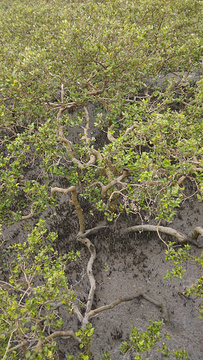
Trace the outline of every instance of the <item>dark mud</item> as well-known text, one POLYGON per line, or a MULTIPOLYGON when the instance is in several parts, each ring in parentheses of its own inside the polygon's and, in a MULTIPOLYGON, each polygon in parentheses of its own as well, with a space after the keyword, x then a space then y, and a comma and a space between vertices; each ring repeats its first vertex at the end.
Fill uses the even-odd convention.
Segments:
MULTIPOLYGON (((176 279, 169 280, 163 278, 171 264, 165 262, 165 246, 156 235, 149 233, 134 234, 121 237, 115 228, 101 230, 97 236, 89 237, 96 247, 97 257, 94 267, 94 272, 97 283, 97 287, 95 296, 94 307, 98 307, 110 303, 120 297, 129 296, 138 289, 147 291, 149 295, 161 302, 165 302, 169 313, 170 324, 164 326, 164 330, 173 337, 167 342, 164 337, 163 342, 168 343, 170 349, 178 349, 185 348, 192 360, 202 360, 203 336, 202 320, 197 318, 199 314, 198 309, 201 299, 186 299, 181 293, 201 276, 201 267, 189 262, 185 266, 187 270, 182 280, 176 279)), ((113 360, 121 359, 118 347, 122 341, 128 339, 128 335, 134 325, 141 331, 145 331, 150 319, 157 320, 163 317, 158 307, 145 300, 135 300, 128 303, 122 303, 113 309, 102 313, 91 321, 95 329, 92 351, 93 359, 98 359, 105 350, 109 350, 113 360)), ((82 257, 79 262, 69 275, 72 279, 72 283, 79 300, 85 303, 88 295, 89 285, 85 274, 88 257, 86 250, 79 244, 73 244, 73 236, 69 243, 66 230, 63 236, 63 227, 61 223, 60 247, 71 248, 71 244, 81 250, 82 257)), ((187 235, 194 227, 203 225, 203 206, 196 201, 190 199, 183 205, 171 226, 187 235)), ((78 350, 72 340, 61 340, 59 344, 63 354, 70 352, 76 354, 78 350)), ((77 329, 78 321, 66 316, 62 307, 60 311, 66 319, 64 325, 64 329, 77 329)), ((120 222, 120 226, 130 226, 134 218, 127 218, 120 222)), ((162 359, 161 354, 154 351, 148 355, 149 359, 162 359)), ((199 255, 203 249, 192 246, 192 254, 199 255)), ((169 238, 163 236, 164 240, 169 240, 169 238)), ((68 219, 67 213, 65 223, 68 219)), ((67 358, 63 355, 62 359, 67 358)))
MULTIPOLYGON (((202 319, 198 318, 198 309, 201 302, 199 298, 187 298, 182 295, 183 291, 202 276, 202 267, 189 261, 184 265, 187 271, 183 276, 183 280, 175 279, 162 279, 172 264, 165 262, 165 246, 155 233, 139 233, 121 236, 121 229, 141 223, 139 216, 126 216, 122 215, 115 224, 107 224, 106 228, 100 230, 97 235, 91 235, 90 239, 96 248, 97 256, 93 269, 97 285, 93 304, 94 308, 110 303, 120 297, 132 295, 136 290, 146 291, 153 298, 166 304, 168 311, 170 323, 164 326, 164 331, 172 335, 170 340, 163 338, 171 350, 186 349, 191 360, 203 360, 203 332, 202 319)), ((146 300, 136 299, 130 302, 121 304, 113 309, 102 313, 91 320, 95 330, 91 349, 92 353, 92 359, 97 360, 102 356, 105 350, 109 350, 113 360, 118 360, 122 358, 119 351, 120 342, 128 339, 128 335, 134 325, 141 331, 145 331, 150 319, 157 320, 161 319, 162 315, 159 308, 146 300)), ((47 209, 40 217, 45 219, 49 230, 58 232, 58 239, 56 245, 57 250, 62 254, 71 250, 77 250, 81 251, 81 257, 76 263, 71 265, 67 274, 70 285, 75 291, 77 300, 84 303, 83 311, 88 297, 89 285, 86 270, 89 254, 86 248, 75 239, 79 230, 77 214, 67 195, 59 195, 59 206, 55 209, 47 209)), ((190 195, 195 192, 195 184, 191 184, 186 188, 188 199, 182 205, 170 226, 188 236, 196 226, 203 226, 203 205, 190 195)), ((4 230, 6 245, 25 240, 29 229, 24 227, 28 221, 21 221, 10 226, 4 230)), ((104 221, 103 214, 94 211, 94 215, 90 215, 91 206, 83 199, 79 198, 85 216, 86 230, 93 227, 104 221)), ((78 346, 73 339, 57 340, 60 351, 60 360, 65 360, 69 352, 76 356, 79 352, 78 346)), ((97 131, 92 125, 95 117, 94 108, 89 104, 88 109, 90 115, 90 130, 101 148, 108 140, 105 132, 97 131)), ((64 320, 63 330, 78 330, 80 326, 76 317, 67 313, 64 307, 60 307, 59 312, 64 320)), ((0 266, 2 270, 0 275, 3 280, 8 278, 9 258, 8 249, 6 254, 2 256, 0 266)), ((163 359, 162 355, 154 350, 147 355, 150 360, 163 359)), ((71 140, 76 144, 79 135, 82 131, 80 125, 72 135, 71 140)), ((66 187, 70 184, 64 183, 63 179, 54 180, 55 186, 66 187)), ((31 179, 35 176, 36 169, 32 168, 26 173, 26 178, 31 179)), ((203 249, 192 245, 192 254, 199 256, 203 249)), ((162 235, 165 241, 175 241, 170 236, 162 235)), ((31 228, 36 222, 37 217, 29 220, 31 228)), ((125 360, 129 360, 134 358, 133 354, 125 356, 125 360)))
MULTIPOLYGON (((120 297, 132 295, 136 290, 146 291, 154 299, 166 304, 170 320, 170 324, 165 325, 163 329, 172 336, 169 341, 164 337, 162 342, 166 342, 170 350, 187 349, 190 360, 202 360, 203 346, 203 330, 202 319, 198 318, 198 308, 202 301, 198 298, 185 298, 181 293, 203 275, 201 266, 189 261, 184 265, 187 271, 181 280, 173 278, 171 281, 163 278, 171 264, 165 262, 165 246, 155 233, 138 233, 121 236, 121 229, 140 223, 140 218, 132 215, 128 217, 123 215, 113 224, 107 224, 106 228, 102 229, 96 234, 89 237, 96 248, 97 256, 93 269, 97 285, 93 304, 93 308, 108 304, 120 297)), ((150 319, 157 320, 161 319, 162 315, 159 308, 146 300, 137 299, 121 304, 111 310, 101 313, 91 321, 95 329, 92 345, 92 359, 97 360, 102 356, 105 350, 109 350, 113 360, 122 360, 119 350, 121 342, 128 339, 128 335, 134 325, 141 331, 145 331, 150 319)), ((56 245, 57 250, 62 254, 71 250, 80 250, 81 258, 75 263, 70 266, 67 274, 70 285, 75 291, 77 300, 85 304, 81 310, 85 311, 85 305, 88 297, 89 285, 86 270, 89 254, 86 248, 75 239, 79 229, 77 214, 68 197, 63 195, 59 197, 59 206, 55 209, 48 209, 40 216, 46 220, 48 229, 58 233, 58 239, 56 245)), ((188 236, 196 226, 203 226, 203 204, 198 202, 195 198, 188 198, 178 211, 176 216, 170 226, 188 236)), ((29 228, 25 228, 29 221, 21 221, 10 226, 3 230, 7 245, 17 242, 25 241, 29 228)), ((91 206, 85 200, 80 198, 80 202, 85 216, 86 229, 96 226, 104 220, 102 214, 94 211, 94 217, 90 213, 91 206)), ((60 351, 60 360, 65 360, 68 353, 77 355, 79 351, 78 346, 73 339, 57 340, 60 351)), ((68 314, 64 307, 60 307, 59 312, 64 320, 63 330, 78 330, 80 326, 76 317, 68 314)), ((8 276, 10 255, 6 249, 6 254, 1 257, 1 279, 6 280, 8 276)), ((154 350, 148 355, 148 359, 163 359, 162 355, 154 350)), ((201 255, 202 248, 192 245, 192 255, 201 255)), ((170 236, 162 235, 165 241, 175 241, 170 236)), ((190 183, 188 191, 188 196, 195 191, 190 183)), ((31 228, 36 222, 37 217, 29 220, 31 228)), ((134 358, 133 354, 125 357, 125 360, 129 360, 134 358)), ((203 247, 202 239, 199 245, 203 247)))
MULTIPOLYGON (((198 308, 202 299, 194 298, 187 299, 180 294, 203 274, 201 267, 189 261, 185 266, 187 270, 182 280, 176 279, 162 279, 172 264, 165 262, 165 246, 155 233, 140 233, 123 236, 119 234, 121 228, 131 226, 137 222, 137 218, 122 216, 115 225, 109 224, 96 235, 91 235, 90 239, 96 247, 97 257, 93 269, 97 284, 93 307, 98 307, 110 303, 119 297, 129 296, 137 290, 145 290, 153 298, 166 304, 170 320, 170 324, 164 326, 164 330, 172 336, 170 340, 162 339, 168 344, 170 349, 186 349, 191 360, 202 360, 203 332, 202 320, 198 318, 198 308)), ((150 319, 157 320, 163 318, 160 309, 153 304, 143 299, 136 299, 130 302, 121 304, 113 309, 102 313, 91 320, 95 329, 91 351, 93 360, 97 360, 105 350, 109 350, 113 360, 122 359, 118 349, 121 342, 128 339, 128 335, 134 325, 141 331, 145 331, 150 319)), ((86 273, 86 267, 89 257, 87 250, 76 239, 78 228, 77 214, 66 196, 61 196, 56 215, 53 215, 54 210, 50 209, 44 213, 42 217, 46 218, 48 227, 52 231, 57 231, 59 236, 56 246, 59 252, 63 253, 72 250, 80 250, 82 256, 76 264, 72 264, 67 274, 71 285, 76 293, 77 299, 85 304, 88 296, 89 285, 86 273)), ((203 206, 194 199, 188 199, 182 206, 170 226, 188 235, 197 226, 203 226, 203 206)), ((12 225, 3 232, 8 243, 25 240, 27 231, 24 227, 26 220, 12 225)), ((63 339, 58 341, 60 352, 60 359, 65 359, 68 352, 77 356, 78 346, 72 339, 63 339)), ((94 213, 94 216, 90 215, 90 206, 83 199, 80 204, 83 206, 87 228, 95 227, 103 219, 101 213, 94 213)), ((72 329, 76 332, 79 326, 77 318, 69 315, 62 306, 58 311, 63 317, 64 321, 63 330, 72 329)), ((148 355, 148 359, 162 359, 162 355, 154 351, 148 355)), ((192 245, 192 255, 200 255, 202 249, 192 245)), ((5 265, 1 278, 6 277, 7 270, 5 265)), ((167 236, 163 234, 163 240, 170 240, 167 236)), ((134 358, 133 355, 124 358, 129 359, 134 358)), ((31 223, 37 221, 32 219, 31 223)))

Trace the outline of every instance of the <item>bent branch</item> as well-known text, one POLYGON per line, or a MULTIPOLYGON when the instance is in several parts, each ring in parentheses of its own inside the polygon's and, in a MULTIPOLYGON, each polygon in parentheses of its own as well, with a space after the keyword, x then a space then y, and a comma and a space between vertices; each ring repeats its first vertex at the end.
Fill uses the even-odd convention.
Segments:
POLYGON ((193 231, 191 236, 190 236, 192 240, 195 240, 196 241, 199 235, 202 239, 203 237, 203 228, 199 227, 196 227, 193 231))
POLYGON ((96 316, 97 315, 102 312, 113 308, 121 303, 131 301, 137 298, 141 297, 152 303, 161 309, 165 322, 169 323, 169 317, 167 309, 165 304, 161 303, 153 298, 146 294, 141 292, 138 292, 132 295, 127 297, 125 297, 119 298, 107 305, 102 306, 89 312, 88 317, 89 319, 96 316))
POLYGON ((77 213, 80 229, 79 234, 82 233, 82 235, 85 231, 85 225, 83 211, 78 201, 77 196, 76 186, 72 186, 66 189, 56 187, 52 188, 51 189, 51 196, 53 196, 54 197, 57 192, 65 194, 71 193, 72 195, 72 203, 75 207, 77 213))
POLYGON ((50 335, 45 338, 44 343, 46 343, 53 340, 54 339, 58 337, 71 337, 76 340, 76 341, 80 343, 81 341, 76 335, 73 330, 68 330, 70 331, 56 331, 50 335))
MULTIPOLYGON (((34 205, 32 205, 30 211, 31 212, 27 215, 22 215, 20 220, 26 220, 32 218, 34 215, 34 205)), ((18 216, 16 215, 18 214, 12 211, 9 212, 14 216, 18 216)))
POLYGON ((107 185, 103 185, 103 183, 99 181, 98 181, 90 185, 93 186, 97 184, 100 184, 102 191, 101 189, 101 194, 103 198, 105 198, 109 189, 119 183, 125 178, 129 176, 130 176, 130 171, 124 169, 123 173, 118 177, 117 178, 110 181, 107 185))
POLYGON ((176 230, 170 227, 159 226, 153 225, 148 225, 144 224, 142 225, 138 225, 134 226, 121 230, 121 234, 123 235, 134 232, 150 231, 153 232, 161 232, 168 235, 173 236, 178 240, 180 244, 185 244, 189 242, 191 242, 196 245, 197 245, 197 239, 199 235, 203 238, 203 228, 199 227, 196 227, 193 232, 191 236, 187 236, 176 230))
MULTIPOLYGON (((103 93, 105 89, 106 83, 107 83, 106 78, 104 81, 101 89, 95 89, 92 91, 86 93, 85 95, 88 96, 93 96, 91 95, 95 96, 103 93)), ((90 85, 90 82, 89 83, 90 85)))
MULTIPOLYGON (((183 234, 170 227, 159 226, 158 228, 159 232, 165 233, 165 234, 173 236, 182 244, 184 244, 188 242, 189 240, 189 238, 183 234)), ((134 232, 138 232, 146 231, 157 232, 157 226, 155 225, 136 225, 138 226, 133 226, 122 230, 121 233, 123 235, 134 232)))

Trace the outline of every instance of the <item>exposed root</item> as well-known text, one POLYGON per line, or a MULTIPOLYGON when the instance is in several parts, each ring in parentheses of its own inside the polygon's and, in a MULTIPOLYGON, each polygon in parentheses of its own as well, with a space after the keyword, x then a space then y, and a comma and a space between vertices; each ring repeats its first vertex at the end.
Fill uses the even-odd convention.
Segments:
POLYGON ((202 239, 203 235, 203 228, 199 227, 196 227, 193 232, 191 236, 187 236, 170 227, 159 226, 153 225, 148 225, 144 224, 142 225, 138 225, 134 226, 121 230, 121 235, 123 235, 134 232, 150 231, 155 232, 161 232, 171 236, 173 236, 178 240, 180 244, 185 244, 191 241, 194 245, 198 246, 197 241, 198 236, 200 235, 202 239))
POLYGON ((102 225, 99 225, 96 227, 86 230, 85 233, 81 234, 80 233, 80 238, 84 238, 90 235, 96 234, 99 230, 103 229, 108 227, 108 225, 100 224, 102 225))
POLYGON ((137 292, 131 296, 119 298, 107 305, 102 306, 89 312, 88 317, 90 319, 95 316, 102 312, 113 308, 123 302, 126 302, 134 300, 136 298, 142 297, 143 298, 152 303, 161 309, 162 313, 163 313, 163 317, 166 323, 169 323, 169 317, 167 309, 165 304, 161 303, 158 301, 154 299, 145 293, 141 292, 137 292))
MULTIPOLYGON (((183 234, 170 227, 159 226, 158 228, 159 232, 165 233, 165 234, 173 236, 182 244, 184 244, 188 242, 189 240, 189 238, 183 234)), ((122 230, 121 233, 123 235, 134 232, 138 232, 146 231, 157 232, 157 226, 155 225, 148 225, 144 224, 142 225, 138 225, 127 228, 122 230)))

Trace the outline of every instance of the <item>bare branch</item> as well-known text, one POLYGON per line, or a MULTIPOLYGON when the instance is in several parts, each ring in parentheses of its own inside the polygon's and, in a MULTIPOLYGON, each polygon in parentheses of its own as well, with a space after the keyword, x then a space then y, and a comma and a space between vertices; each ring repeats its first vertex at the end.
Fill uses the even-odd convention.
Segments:
POLYGON ((86 81, 88 84, 91 80, 92 79, 97 75, 97 74, 96 70, 93 70, 89 77, 86 81))
POLYGON ((136 298, 141 297, 152 303, 161 309, 162 313, 163 313, 163 317, 166 322, 169 322, 169 318, 167 310, 165 305, 164 305, 158 301, 152 298, 148 295, 146 293, 140 292, 138 292, 132 295, 127 297, 125 297, 119 298, 107 305, 102 306, 96 309, 90 311, 88 315, 90 315, 88 317, 89 319, 97 315, 102 312, 113 308, 123 302, 126 302, 134 300, 136 298))
POLYGON ((56 338, 59 337, 71 337, 76 340, 76 341, 80 343, 82 341, 75 335, 74 331, 70 330, 68 331, 56 331, 50 335, 46 337, 44 341, 45 343, 49 341, 51 341, 56 338))
POLYGON ((84 134, 81 139, 81 140, 85 140, 85 141, 87 145, 90 141, 89 135, 88 134, 89 130, 89 126, 90 120, 88 111, 86 106, 84 106, 85 113, 86 119, 86 127, 82 128, 84 129, 84 134))
MULTIPOLYGON (((168 235, 174 236, 181 244, 184 244, 188 242, 189 240, 189 238, 185 235, 170 227, 159 226, 158 228, 160 233, 161 232, 164 233, 168 235)), ((130 227, 122 230, 121 233, 123 235, 134 232, 138 232, 147 231, 157 232, 157 226, 155 225, 146 225, 142 224, 144 225, 139 225, 130 227)))
POLYGON ((15 328, 11 333, 11 334, 8 341, 7 348, 6 349, 2 360, 6 359, 7 352, 8 354, 9 352, 9 348, 10 344, 13 334, 16 330, 15 328))
POLYGON ((34 215, 34 205, 32 205, 31 208, 30 213, 28 215, 22 216, 22 220, 26 220, 32 218, 34 215))
POLYGON ((58 132, 60 137, 61 142, 65 144, 67 147, 67 149, 72 161, 76 162, 78 166, 80 169, 84 169, 85 167, 79 160, 75 158, 73 153, 72 150, 70 141, 64 137, 63 130, 63 128, 59 121, 64 111, 63 107, 62 109, 61 107, 57 115, 58 132))
MULTIPOLYGON (((32 218, 34 215, 34 205, 32 204, 30 212, 28 215, 21 216, 21 219, 18 220, 26 220, 32 218)), ((10 212, 13 216, 17 216, 18 214, 13 211, 10 211, 10 212)))
POLYGON ((120 182, 125 178, 129 176, 130 176, 130 171, 124 169, 122 174, 118 177, 116 179, 112 180, 111 181, 110 183, 104 186, 105 185, 102 185, 102 189, 101 193, 102 197, 104 197, 105 198, 109 189, 115 185, 120 182))
POLYGON ((23 347, 29 343, 26 339, 25 341, 22 342, 12 348, 8 349, 7 352, 8 353, 12 352, 13 351, 18 350, 18 349, 23 347))
POLYGON ((135 125, 130 126, 132 127, 127 128, 124 134, 124 136, 128 134, 130 132, 135 128, 135 125))
POLYGON ((64 99, 64 85, 62 82, 61 87, 61 102, 63 105, 64 99))
MULTIPOLYGON (((103 159, 101 153, 95 149, 92 149, 91 152, 95 157, 96 155, 97 160, 99 160, 101 162, 103 159)), ((113 181, 112 180, 113 175, 109 168, 105 168, 104 170, 109 181, 113 181)), ((102 183, 100 181, 100 183, 102 187, 102 183)))
POLYGON ((77 106, 77 103, 76 102, 72 102, 64 104, 65 103, 59 103, 45 102, 44 104, 51 106, 53 110, 58 109, 60 109, 64 111, 68 109, 71 109, 77 106))
POLYGON ((96 156, 97 160, 102 161, 103 158, 102 157, 101 153, 95 149, 93 149, 92 148, 91 153, 96 156))
POLYGON ((108 227, 109 226, 102 224, 104 225, 98 225, 98 226, 87 230, 84 234, 80 234, 80 237, 83 238, 88 237, 86 236, 92 235, 96 233, 100 230, 108 227))
POLYGON ((94 246, 88 238, 84 238, 84 239, 79 236, 78 235, 78 240, 85 245, 88 249, 90 253, 90 258, 88 262, 87 269, 87 274, 89 279, 90 285, 90 289, 86 306, 86 309, 84 317, 82 323, 82 327, 83 329, 87 326, 89 317, 89 314, 91 310, 95 292, 96 288, 96 282, 94 277, 92 268, 95 260, 96 258, 96 251, 94 246))
POLYGON ((190 236, 192 240, 195 240, 195 242, 200 234, 201 238, 203 237, 203 228, 199 227, 196 227, 192 233, 192 235, 190 236))
POLYGON ((79 309, 75 304, 73 307, 74 312, 77 316, 79 321, 82 323, 83 321, 83 317, 79 309))
MULTIPOLYGON (((56 331, 42 340, 40 339, 34 348, 34 349, 38 349, 39 352, 42 352, 42 348, 43 344, 47 343, 47 342, 51 341, 56 338, 61 337, 71 337, 80 343, 81 341, 72 330, 68 330, 70 331, 56 331)), ((29 342, 30 341, 27 340, 23 341, 17 345, 9 349, 8 348, 10 344, 10 341, 8 343, 8 345, 5 353, 3 359, 6 359, 6 354, 7 354, 14 351, 24 347, 25 346, 29 344, 29 342)), ((13 333, 12 331, 12 333, 9 340, 10 340, 13 333)))
MULTIPOLYGON (((62 143, 66 144, 68 152, 73 162, 77 163, 78 168, 83 169, 84 169, 94 164, 96 159, 94 155, 92 153, 90 156, 90 160, 85 164, 84 164, 74 156, 71 145, 70 141, 64 137, 63 130, 63 128, 59 121, 64 111, 63 107, 62 109, 61 107, 57 115, 58 133, 59 133, 60 139, 62 143)), ((86 131, 88 131, 87 128, 86 131)), ((85 132, 85 129, 84 130, 85 132)))
POLYGON ((83 211, 78 201, 77 196, 76 186, 72 186, 66 189, 56 187, 52 188, 51 189, 51 196, 53 196, 54 197, 57 192, 65 194, 71 193, 72 195, 72 203, 75 207, 77 214, 80 227, 80 229, 79 233, 82 233, 82 235, 85 231, 85 225, 83 211))

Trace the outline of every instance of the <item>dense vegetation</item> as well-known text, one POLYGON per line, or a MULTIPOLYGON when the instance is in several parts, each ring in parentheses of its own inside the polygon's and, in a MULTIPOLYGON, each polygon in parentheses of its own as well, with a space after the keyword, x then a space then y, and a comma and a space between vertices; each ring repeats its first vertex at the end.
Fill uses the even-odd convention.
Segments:
MULTIPOLYGON (((49 1, 10 0, 1 3, 1 114, 0 124, 2 153, 0 159, 0 216, 3 227, 17 221, 35 218, 37 225, 28 237, 28 242, 13 246, 17 253, 8 284, 1 282, 1 354, 3 359, 54 359, 57 351, 54 338, 58 336, 71 336, 82 345, 84 351, 79 358, 88 360, 88 340, 94 332, 89 321, 93 315, 92 304, 95 288, 92 267, 95 257, 94 246, 87 237, 91 230, 87 230, 80 202, 81 197, 92 203, 92 208, 103 212, 108 221, 112 221, 122 213, 140 215, 140 224, 124 231, 139 231, 141 225, 144 230, 165 232, 175 236, 180 243, 187 243, 189 237, 161 224, 163 220, 170 221, 183 200, 188 196, 185 190, 188 183, 193 183, 195 188, 193 195, 202 201, 203 191, 203 126, 202 117, 203 113, 202 46, 202 5, 200 0, 156 0, 67 1, 63 0, 49 1), (70 253, 62 259, 49 244, 58 237, 53 233, 46 234, 46 227, 40 216, 43 210, 57 205, 56 193, 72 194, 72 205, 77 211, 79 227, 77 237, 88 249, 90 254, 89 275, 91 290, 84 317, 74 303, 74 295, 69 288, 65 273, 66 264, 75 260, 79 254, 70 253), (68 303, 68 311, 75 312, 82 325, 76 336, 73 332, 62 334, 58 329, 50 335, 45 334, 48 328, 60 328, 63 319, 57 319, 56 302, 68 303), (144 225, 146 220, 154 225, 144 225), (89 111, 94 108, 93 118, 89 111), (22 335, 28 332, 27 339, 22 335)), ((147 351, 158 338, 160 322, 148 328, 153 333, 147 351)), ((193 243, 203 230, 199 228, 192 233, 193 243)), ((132 344, 122 346, 123 353, 135 345, 132 334, 132 344)), ((201 293, 202 279, 199 279, 197 294, 201 293)), ((174 254, 172 248, 167 245, 171 260, 174 254)), ((174 274, 181 275, 181 268, 175 269, 174 274)), ((138 352, 144 350, 141 345, 136 348, 138 352)), ((140 345, 145 342, 140 337, 140 345)), ((180 256, 185 256, 185 249, 180 256)))

